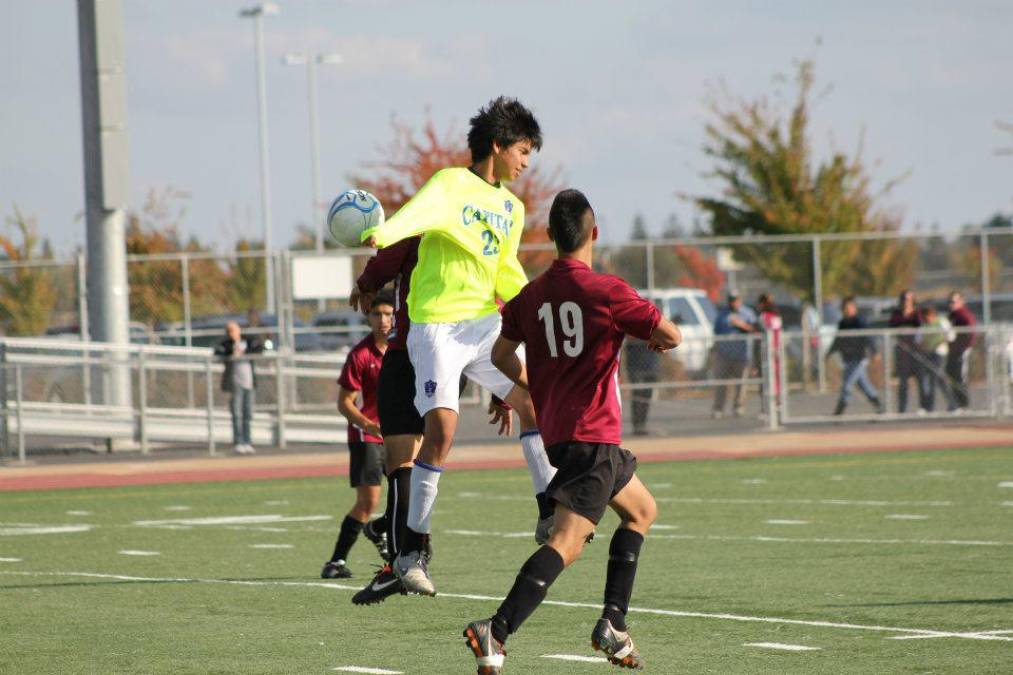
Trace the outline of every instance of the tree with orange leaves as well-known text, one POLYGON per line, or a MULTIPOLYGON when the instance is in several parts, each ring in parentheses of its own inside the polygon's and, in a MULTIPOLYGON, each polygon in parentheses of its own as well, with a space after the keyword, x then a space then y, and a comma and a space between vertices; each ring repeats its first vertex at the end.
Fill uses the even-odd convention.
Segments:
MULTIPOLYGON (((353 176, 353 183, 377 197, 389 215, 397 211, 438 171, 448 167, 470 165, 471 157, 464 135, 451 129, 441 135, 430 117, 419 133, 411 127, 396 120, 391 121, 394 137, 388 145, 379 149, 382 159, 365 164, 368 174, 353 176)), ((553 198, 563 187, 558 168, 547 172, 536 166, 526 170, 518 180, 510 185, 510 190, 524 202, 526 214, 522 243, 526 244, 547 242, 548 212, 553 198)), ((521 251, 517 257, 531 276, 532 270, 540 271, 549 265, 553 257, 552 251, 521 251)))

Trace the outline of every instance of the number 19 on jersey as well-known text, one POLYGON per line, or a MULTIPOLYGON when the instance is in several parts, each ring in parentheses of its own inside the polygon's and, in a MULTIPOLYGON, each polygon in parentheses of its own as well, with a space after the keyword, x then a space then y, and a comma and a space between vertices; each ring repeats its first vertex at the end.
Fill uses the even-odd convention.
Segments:
POLYGON ((580 306, 570 300, 559 305, 558 313, 559 326, 564 338, 557 344, 556 329, 556 318, 551 303, 547 302, 541 305, 538 311, 539 320, 544 323, 547 344, 552 358, 558 358, 560 345, 565 355, 571 357, 576 357, 583 351, 584 345, 583 316, 580 306))

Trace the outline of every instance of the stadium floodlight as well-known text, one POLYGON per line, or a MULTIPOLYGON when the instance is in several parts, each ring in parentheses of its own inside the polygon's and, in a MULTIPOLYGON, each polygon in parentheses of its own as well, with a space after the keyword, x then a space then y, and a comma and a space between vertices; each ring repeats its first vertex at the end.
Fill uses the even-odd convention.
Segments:
POLYGON ((343 63, 343 57, 336 53, 319 53, 315 55, 293 53, 287 55, 282 59, 283 64, 291 66, 305 66, 307 70, 307 79, 311 169, 312 204, 311 215, 316 235, 316 250, 321 253, 324 249, 324 222, 320 192, 319 132, 318 119, 316 65, 335 65, 343 63))
POLYGON ((262 219, 264 240, 266 276, 266 302, 268 311, 275 311, 273 267, 271 260, 272 241, 271 234, 271 206, 266 97, 266 80, 264 60, 263 33, 263 17, 279 13, 278 5, 270 2, 263 2, 254 6, 240 10, 239 17, 253 19, 254 29, 258 100, 258 117, 262 219))

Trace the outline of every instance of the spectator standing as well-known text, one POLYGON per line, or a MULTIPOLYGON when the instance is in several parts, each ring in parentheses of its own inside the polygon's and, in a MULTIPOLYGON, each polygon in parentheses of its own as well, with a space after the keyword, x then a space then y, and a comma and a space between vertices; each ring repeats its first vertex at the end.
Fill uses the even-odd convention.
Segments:
POLYGON ((949 295, 949 320, 955 332, 955 337, 950 343, 946 360, 945 371, 952 388, 952 398, 950 410, 965 408, 969 406, 968 381, 968 362, 971 350, 977 338, 977 334, 968 330, 977 325, 976 317, 966 305, 962 294, 955 291, 949 295))
MULTIPOLYGON (((648 342, 627 336, 624 347, 624 359, 628 378, 631 384, 653 383, 657 381, 660 368, 660 354, 648 348, 648 342)), ((642 389, 633 389, 632 394, 633 435, 640 436, 648 434, 647 422, 653 391, 650 387, 642 389)))
MULTIPOLYGON (((895 369, 898 380, 898 412, 902 413, 906 412, 908 397, 908 384, 911 379, 915 379, 918 389, 920 402, 923 406, 926 399, 926 386, 925 369, 919 362, 919 353, 916 341, 916 334, 895 335, 895 369)), ((921 319, 916 306, 914 293, 906 288, 899 296, 898 303, 889 320, 889 327, 894 328, 917 328, 921 326, 921 319)))
POLYGON ((876 355, 875 343, 868 335, 850 336, 843 334, 848 331, 863 330, 867 328, 865 320, 858 314, 857 305, 853 296, 847 296, 841 304, 842 317, 838 324, 838 333, 828 352, 827 357, 837 352, 842 360, 843 366, 842 381, 838 401, 833 414, 841 415, 847 407, 851 389, 856 383, 878 412, 883 412, 882 404, 877 391, 868 378, 867 369, 869 358, 876 355))
POLYGON ((724 336, 743 335, 756 332, 757 318, 753 310, 743 305, 741 297, 737 291, 729 291, 727 307, 721 311, 715 320, 714 332, 718 339, 715 343, 714 352, 714 378, 722 380, 738 380, 733 384, 719 384, 716 388, 711 417, 718 419, 723 416, 729 388, 734 387, 733 414, 739 416, 743 414, 746 395, 744 381, 750 369, 750 351, 749 340, 745 338, 731 339, 724 336))
POLYGON ((231 393, 230 405, 233 433, 234 451, 238 454, 253 454, 255 450, 251 443, 250 427, 255 396, 255 368, 250 356, 264 352, 264 345, 256 335, 244 339, 238 323, 231 321, 226 324, 226 338, 219 343, 214 352, 216 356, 224 360, 224 372, 221 382, 222 390, 231 393))
POLYGON ((944 368, 949 349, 949 344, 954 338, 951 324, 947 318, 939 315, 935 307, 928 305, 922 309, 922 330, 918 337, 919 344, 926 371, 925 397, 922 403, 922 408, 930 412, 934 409, 936 388, 940 390, 947 401, 949 410, 953 410, 955 406, 944 368))

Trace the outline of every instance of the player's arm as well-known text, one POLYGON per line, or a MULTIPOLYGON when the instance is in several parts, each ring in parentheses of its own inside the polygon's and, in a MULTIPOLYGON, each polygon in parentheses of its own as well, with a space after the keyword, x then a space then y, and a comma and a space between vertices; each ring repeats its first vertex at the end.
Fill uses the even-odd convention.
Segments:
POLYGON ((368 314, 370 304, 378 291, 396 278, 403 268, 407 257, 418 247, 418 242, 413 238, 408 238, 381 250, 368 260, 365 267, 354 285, 349 298, 350 307, 360 309, 364 314, 368 314))
POLYGON ((682 335, 680 329, 672 322, 666 318, 660 316, 660 320, 657 325, 652 331, 647 343, 649 350, 663 352, 679 346, 682 341, 682 335))
POLYGON ((506 338, 500 335, 492 347, 491 358, 492 363, 512 381, 521 388, 527 390, 528 383, 525 363, 521 361, 516 352, 520 343, 506 338))
POLYGON ((343 385, 340 389, 338 399, 338 410, 346 419, 351 424, 361 429, 370 435, 379 436, 381 435, 379 424, 375 421, 371 420, 359 410, 355 404, 355 400, 358 393, 358 390, 346 389, 343 385))
POLYGON ((447 202, 439 171, 406 203, 390 218, 383 225, 363 231, 360 241, 368 246, 382 248, 402 240, 425 232, 445 229, 448 224, 444 216, 447 202))
POLYGON ((506 245, 500 256, 495 287, 495 296, 506 302, 514 298, 528 282, 527 276, 518 258, 518 252, 524 228, 524 210, 522 202, 515 208, 516 216, 506 245))

